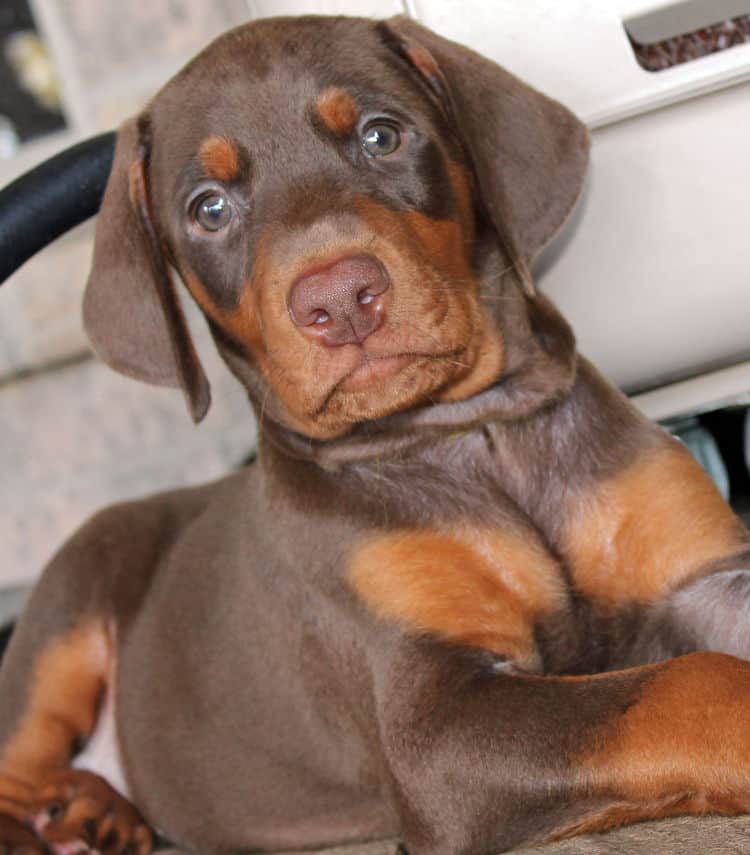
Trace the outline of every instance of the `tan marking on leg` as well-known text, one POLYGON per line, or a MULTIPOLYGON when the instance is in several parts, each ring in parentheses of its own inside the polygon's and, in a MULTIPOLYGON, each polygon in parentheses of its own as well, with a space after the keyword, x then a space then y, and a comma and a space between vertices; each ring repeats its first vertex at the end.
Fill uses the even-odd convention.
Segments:
POLYGON ((124 851, 128 846, 139 855, 146 855, 152 848, 152 835, 135 808, 98 775, 68 767, 77 743, 91 734, 94 729, 102 697, 110 681, 113 657, 111 635, 104 621, 91 619, 51 642, 35 661, 28 694, 27 707, 16 728, 0 754, 0 811, 35 830, 49 845, 47 850, 76 848, 82 840, 92 849, 109 848, 115 838, 109 832, 116 829, 120 844, 116 851, 124 851))
POLYGON ((98 707, 107 682, 111 655, 110 636, 102 620, 91 620, 50 643, 36 661, 31 679, 27 707, 13 734, 0 753, 0 772, 34 784, 48 769, 66 766, 70 760, 77 742, 91 733, 95 723, 98 707))
POLYGON ((546 837, 544 842, 550 842, 584 834, 599 833, 634 823, 688 815, 703 816, 708 814, 726 816, 736 816, 750 811, 750 799, 740 794, 733 796, 714 794, 710 796, 685 792, 681 794, 668 796, 642 803, 626 802, 612 804, 601 810, 584 816, 546 837))
POLYGON ((0 801, 5 800, 16 802, 23 802, 28 800, 32 793, 32 787, 27 783, 3 774, 0 778, 0 801))
POLYGON ((747 534, 707 475, 689 452, 675 441, 645 457, 594 490, 593 494, 583 499, 568 521, 563 541, 563 553, 570 565, 577 587, 588 597, 610 606, 632 603, 649 603, 677 587, 710 563, 739 551, 747 546, 747 534))
POLYGON ((321 92, 316 101, 315 107, 318 114, 327 128, 341 136, 349 134, 354 130, 359 116, 359 108, 351 95, 343 89, 336 87, 328 87, 321 92))
POLYGON ((612 797, 612 803, 581 817, 554 834, 553 838, 601 830, 630 822, 684 814, 716 813, 730 815, 750 811, 750 735, 745 725, 750 697, 750 668, 746 662, 723 654, 697 653, 651 667, 654 674, 635 703, 590 735, 591 749, 577 759, 577 775, 587 793, 601 793, 612 797))
POLYGON ((240 175, 240 160, 239 153, 235 145, 228 139, 218 136, 210 136, 202 142, 199 151, 200 162, 207 176, 225 182, 235 181, 240 175))
POLYGON ((558 564, 541 545, 514 532, 481 531, 467 528, 459 534, 447 535, 432 531, 403 531, 377 536, 360 544, 351 559, 350 578, 356 592, 377 615, 398 621, 409 631, 435 634, 452 642, 485 648, 511 657, 520 667, 537 671, 541 665, 533 637, 534 621, 563 607, 567 599, 558 564))
POLYGON ((592 737, 592 749, 582 760, 582 770, 595 785, 615 788, 623 796, 637 799, 658 798, 687 790, 730 793, 742 789, 750 799, 750 730, 744 726, 750 700, 750 668, 746 662, 724 654, 705 652, 677 658, 659 666, 638 701, 592 737))
POLYGON ((9 817, 18 822, 22 823, 27 820, 33 800, 34 790, 31 785, 7 775, 0 774, 0 822, 4 816, 9 817))

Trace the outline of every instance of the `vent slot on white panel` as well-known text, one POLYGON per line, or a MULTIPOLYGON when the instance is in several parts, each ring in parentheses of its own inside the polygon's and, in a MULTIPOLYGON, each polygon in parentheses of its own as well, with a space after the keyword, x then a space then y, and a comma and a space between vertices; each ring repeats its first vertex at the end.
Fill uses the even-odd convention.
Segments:
POLYGON ((626 19, 624 25, 639 64, 648 71, 660 71, 750 42, 750 0, 685 0, 681 2, 662 5, 626 19))

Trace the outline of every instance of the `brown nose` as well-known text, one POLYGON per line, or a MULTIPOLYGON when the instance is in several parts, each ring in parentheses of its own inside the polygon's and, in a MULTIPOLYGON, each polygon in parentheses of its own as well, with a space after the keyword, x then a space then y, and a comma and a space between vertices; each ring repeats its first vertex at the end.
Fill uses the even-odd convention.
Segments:
POLYGON ((288 306, 292 320, 305 335, 319 339, 324 345, 337 346, 352 343, 361 343, 381 325, 383 318, 383 295, 389 287, 389 279, 383 267, 373 258, 366 256, 355 256, 341 259, 324 268, 315 268, 299 277, 293 285, 288 298, 288 306))

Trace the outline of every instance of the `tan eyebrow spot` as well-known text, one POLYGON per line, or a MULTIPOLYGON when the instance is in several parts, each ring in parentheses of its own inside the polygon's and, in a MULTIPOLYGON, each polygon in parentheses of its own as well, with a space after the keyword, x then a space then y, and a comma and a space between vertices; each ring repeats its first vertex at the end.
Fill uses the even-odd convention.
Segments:
POLYGON ((334 132, 341 135, 350 133, 354 128, 359 115, 359 110, 352 96, 343 89, 336 87, 328 87, 321 92, 316 103, 316 109, 325 125, 334 132))
POLYGON ((199 156, 201 164, 208 177, 227 182, 234 180, 239 177, 240 167, 239 152, 233 143, 224 137, 216 136, 211 136, 204 140, 199 149, 199 156))

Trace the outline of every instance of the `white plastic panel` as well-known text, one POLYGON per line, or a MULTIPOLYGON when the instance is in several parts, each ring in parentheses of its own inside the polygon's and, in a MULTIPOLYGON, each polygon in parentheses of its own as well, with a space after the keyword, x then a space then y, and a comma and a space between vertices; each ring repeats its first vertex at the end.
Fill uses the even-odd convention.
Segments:
POLYGON ((613 0, 623 17, 628 33, 641 44, 650 44, 679 35, 694 32, 711 25, 750 13, 750 0, 666 0, 613 0))
POLYGON ((405 9, 402 0, 247 0, 249 11, 252 17, 261 17, 287 15, 315 14, 328 15, 347 15, 378 18, 403 13, 405 9))
POLYGON ((557 260, 542 259, 550 269, 540 278, 543 286, 574 323, 581 349, 625 388, 640 388, 734 362, 750 355, 750 195, 750 87, 748 83, 601 129, 594 134, 590 183, 567 246, 552 247, 557 260))
MULTIPOLYGON (((635 391, 704 373, 703 381, 677 385, 661 399, 641 398, 645 407, 661 418, 685 411, 680 398, 687 394, 694 409, 728 395, 726 373, 709 371, 750 358, 750 267, 747 262, 750 228, 750 44, 653 74, 638 66, 624 28, 625 20, 681 4, 678 0, 462 0, 406 0, 413 15, 443 35, 464 42, 570 106, 593 128, 592 172, 584 201, 565 237, 540 261, 541 283, 575 325, 581 349, 622 386, 635 391)), ((706 12, 705 25, 742 11, 743 0, 687 0, 687 5, 645 23, 669 28, 680 15, 692 26, 706 12)), ((741 394, 748 373, 733 372, 731 394, 741 394)))
MULTIPOLYGON (((684 381, 668 385, 633 397, 633 402, 650 418, 656 420, 673 419, 684 415, 700 413, 729 406, 750 406, 750 362, 746 362, 717 371, 712 372, 684 381)), ((747 423, 750 424, 750 412, 747 423)))
POLYGON ((625 18, 645 5, 620 0, 444 0, 406 0, 410 12, 423 23, 447 37, 467 44, 568 105, 592 127, 598 127, 647 110, 750 79, 750 43, 656 73, 647 72, 639 66, 632 52, 623 24, 625 18))

